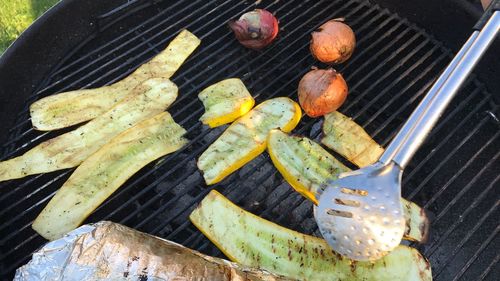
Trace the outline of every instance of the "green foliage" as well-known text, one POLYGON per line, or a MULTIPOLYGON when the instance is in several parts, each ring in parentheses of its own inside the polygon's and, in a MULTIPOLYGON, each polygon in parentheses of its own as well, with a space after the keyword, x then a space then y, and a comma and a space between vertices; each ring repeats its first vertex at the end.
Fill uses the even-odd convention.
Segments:
POLYGON ((0 0, 0 26, 0 54, 2 54, 5 49, 37 18, 53 5, 60 0, 0 0))

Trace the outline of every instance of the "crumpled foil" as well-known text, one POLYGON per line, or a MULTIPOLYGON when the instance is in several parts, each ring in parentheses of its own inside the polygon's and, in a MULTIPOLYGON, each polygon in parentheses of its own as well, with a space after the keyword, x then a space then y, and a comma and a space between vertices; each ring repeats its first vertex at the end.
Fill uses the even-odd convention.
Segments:
POLYGON ((244 267, 238 264, 221 259, 205 255, 173 242, 140 232, 116 223, 104 221, 95 224, 83 225, 60 239, 50 242, 33 254, 32 260, 27 264, 17 269, 14 280, 79 280, 147 280, 151 281, 162 280, 230 280, 234 281, 247 280, 289 280, 283 277, 277 276, 262 270, 244 267))

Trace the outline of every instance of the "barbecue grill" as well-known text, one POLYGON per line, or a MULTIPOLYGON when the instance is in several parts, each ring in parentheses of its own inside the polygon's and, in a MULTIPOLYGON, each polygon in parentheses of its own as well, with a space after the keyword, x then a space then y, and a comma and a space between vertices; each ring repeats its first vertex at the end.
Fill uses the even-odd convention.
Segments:
MULTIPOLYGON (((33 101, 52 94, 73 89, 103 86, 121 79, 162 50, 181 29, 186 28, 202 39, 202 45, 171 79, 179 86, 179 97, 169 110, 176 121, 188 131, 189 144, 182 149, 148 165, 134 176, 98 208, 85 222, 111 220, 176 242, 211 255, 224 257, 222 253, 189 222, 188 215, 213 187, 249 211, 279 224, 304 233, 319 235, 313 216, 311 203, 289 188, 265 152, 217 185, 207 187, 196 165, 197 158, 226 128, 210 129, 198 122, 204 108, 196 95, 204 88, 228 77, 240 77, 258 102, 277 96, 289 96, 295 99, 299 79, 314 65, 324 67, 312 58, 308 50, 310 32, 329 19, 343 16, 355 32, 358 42, 353 57, 336 69, 344 75, 350 88, 348 100, 339 110, 361 124, 383 147, 388 143, 450 60, 457 33, 447 38, 449 42, 441 43, 422 28, 388 9, 367 1, 341 0, 240 1, 230 0, 206 1, 64 1, 36 22, 0 59, 0 102, 2 160, 19 155, 41 142, 62 132, 38 132, 32 128, 28 108, 33 101), (248 50, 239 45, 227 27, 227 21, 257 7, 265 8, 275 13, 280 21, 280 36, 271 46, 259 52, 248 50)), ((403 178, 403 196, 426 208, 432 222, 430 235, 426 244, 414 244, 430 261, 435 280, 495 280, 500 276, 499 215, 500 126, 498 104, 491 92, 499 90, 487 69, 499 64, 482 60, 487 64, 469 79, 406 169, 403 178)), ((32 253, 46 241, 31 229, 31 223, 73 170, 64 170, 0 183, 0 275, 2 279, 11 279, 15 269, 28 261, 32 253)), ((294 132, 318 140, 322 120, 303 117, 294 132)), ((457 10, 464 8, 471 18, 480 14, 475 3, 463 1, 457 10)), ((398 10, 399 5, 391 1, 378 1, 382 5, 398 10)), ((457 21, 456 29, 467 24, 466 17, 457 21)), ((471 29, 462 30, 465 38, 471 29)), ((425 25, 425 16, 419 24, 425 25)))

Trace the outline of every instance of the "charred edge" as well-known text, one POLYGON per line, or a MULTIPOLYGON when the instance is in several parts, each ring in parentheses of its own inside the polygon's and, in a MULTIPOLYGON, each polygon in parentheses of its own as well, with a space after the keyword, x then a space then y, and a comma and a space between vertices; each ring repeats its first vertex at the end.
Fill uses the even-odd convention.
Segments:
POLYGON ((349 265, 350 267, 351 272, 354 273, 356 272, 357 266, 357 261, 353 260, 352 260, 349 265))
POLYGON ((423 207, 420 211, 420 215, 423 219, 421 224, 420 222, 419 229, 422 234, 422 237, 420 243, 426 243, 429 237, 430 223, 430 221, 423 207))
POLYGON ((431 266, 430 263, 426 257, 417 252, 416 254, 417 256, 417 260, 420 264, 420 261, 423 261, 425 265, 423 268, 419 267, 419 271, 418 273, 420 277, 421 280, 427 280, 428 275, 431 270, 431 266))

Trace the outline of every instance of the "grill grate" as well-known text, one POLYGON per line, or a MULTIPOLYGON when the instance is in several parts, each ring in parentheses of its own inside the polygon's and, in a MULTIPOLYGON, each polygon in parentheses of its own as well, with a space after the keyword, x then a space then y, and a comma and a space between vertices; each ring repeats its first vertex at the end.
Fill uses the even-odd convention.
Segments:
MULTIPOLYGON (((31 128, 28 105, 41 97, 66 90, 110 84, 122 78, 160 51, 183 28, 187 28, 202 39, 202 45, 172 79, 181 88, 179 97, 170 110, 175 120, 188 130, 189 144, 181 150, 149 165, 133 177, 94 212, 87 221, 112 220, 216 256, 223 256, 187 219, 190 212, 209 191, 196 167, 196 158, 222 133, 223 128, 210 130, 197 121, 204 110, 196 94, 206 86, 229 77, 240 77, 258 102, 276 96, 295 96, 298 79, 316 63, 308 52, 309 33, 327 19, 344 16, 359 38, 353 58, 337 69, 343 73, 350 87, 350 97, 341 110, 364 126, 377 141, 386 146, 450 58, 450 53, 436 40, 412 24, 392 13, 368 2, 314 0, 264 1, 259 4, 242 1, 200 1, 170 1, 131 1, 106 17, 110 22, 99 27, 94 34, 64 58, 27 101, 10 133, 9 141, 3 146, 3 159, 18 155, 60 132, 39 133, 31 128), (225 26, 228 20, 252 9, 256 6, 274 11, 280 20, 281 30, 278 40, 260 53, 242 49, 225 26), (127 10, 138 2, 144 3, 127 10), (129 11, 116 18, 123 10, 129 11)), ((500 147, 498 109, 478 81, 470 79, 407 169, 404 178, 404 196, 427 208, 433 222, 428 243, 417 247, 430 259, 436 280, 494 279, 499 273, 498 175, 500 147)), ((0 184, 0 277, 10 278, 17 267, 25 263, 44 240, 31 229, 31 222, 72 172, 61 171, 0 184)), ((301 232, 318 234, 310 203, 293 191, 274 168, 265 153, 214 187, 239 205, 256 214, 301 232)), ((320 121, 304 117, 295 132, 316 139, 320 136, 320 121)))

